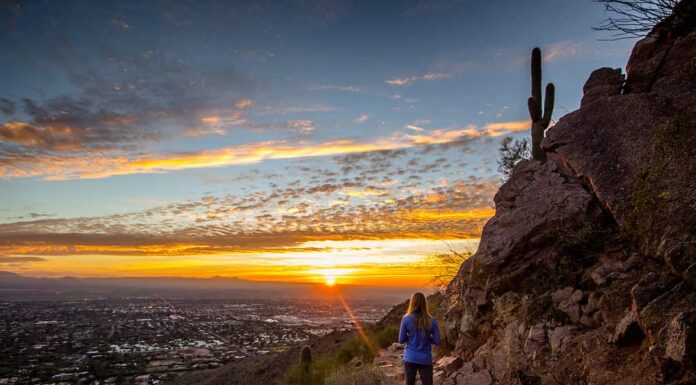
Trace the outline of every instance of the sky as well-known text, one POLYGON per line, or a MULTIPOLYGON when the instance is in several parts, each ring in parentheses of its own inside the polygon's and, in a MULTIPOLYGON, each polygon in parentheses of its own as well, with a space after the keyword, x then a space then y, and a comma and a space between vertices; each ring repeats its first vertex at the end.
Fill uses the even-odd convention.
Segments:
POLYGON ((441 267, 431 255, 475 249, 483 226, 494 213, 493 197, 501 182, 496 163, 500 140, 507 135, 519 138, 528 136, 529 55, 534 45, 542 48, 545 81, 556 84, 555 120, 579 107, 583 84, 592 70, 601 67, 624 67, 634 41, 601 41, 607 35, 591 29, 607 16, 601 6, 588 0, 496 0, 366 1, 310 0, 244 1, 2 1, 0 10, 0 269, 30 276, 225 276, 256 280, 402 286, 424 286, 441 267))

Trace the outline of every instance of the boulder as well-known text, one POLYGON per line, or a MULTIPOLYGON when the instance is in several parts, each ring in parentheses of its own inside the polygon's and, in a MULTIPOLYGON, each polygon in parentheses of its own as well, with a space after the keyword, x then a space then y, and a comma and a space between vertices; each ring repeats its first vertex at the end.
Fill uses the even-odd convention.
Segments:
POLYGON ((527 337, 524 344, 524 352, 534 357, 540 351, 543 349, 546 344, 546 331, 543 324, 540 323, 530 327, 527 337))
POLYGON ((575 326, 565 325, 551 329, 547 332, 551 350, 555 353, 563 350, 564 345, 569 341, 572 336, 575 326))
POLYGON ((404 349, 404 345, 402 344, 396 343, 392 343, 386 350, 393 353, 402 351, 404 349))
POLYGON ((609 342, 623 346, 631 345, 640 341, 644 338, 644 335, 638 324, 632 311, 627 311, 627 312, 623 319, 617 324, 613 335, 609 338, 609 342))
POLYGON ((496 214, 484 227, 481 242, 476 253, 464 262, 447 290, 445 322, 445 334, 452 340, 457 342, 456 350, 464 349, 471 352, 482 344, 478 330, 482 307, 490 305, 486 294, 492 290, 503 293, 526 279, 533 279, 537 264, 557 258, 550 250, 560 242, 564 231, 571 232, 589 223, 601 222, 602 213, 601 208, 579 179, 569 175, 555 162, 524 161, 517 166, 508 182, 503 185, 495 196, 496 214))
POLYGON ((668 379, 681 375, 684 368, 691 365, 695 352, 696 342, 694 331, 696 327, 696 292, 691 285, 672 275, 658 275, 654 273, 650 273, 635 285, 631 290, 632 298, 632 312, 638 324, 650 343, 650 352, 659 364, 663 376, 668 379))
POLYGON ((690 0, 680 2, 675 9, 674 15, 656 25, 650 33, 635 45, 632 52, 627 65, 627 75, 624 93, 642 93, 655 92, 673 96, 687 96, 687 100, 677 98, 676 102, 686 104, 695 96, 689 87, 693 87, 694 79, 689 77, 689 66, 694 55, 696 36, 693 32, 696 22, 696 3, 690 0))
POLYGON ((557 291, 552 294, 552 300, 556 308, 566 314, 572 323, 578 323, 581 316, 581 307, 580 302, 583 298, 583 294, 582 290, 571 288, 573 287, 567 287, 557 291))
POLYGON ((542 143, 542 147, 551 153, 550 157, 557 159, 586 182, 600 202, 620 224, 624 224, 632 207, 630 192, 634 185, 634 180, 643 168, 645 160, 639 156, 644 150, 652 146, 655 127, 660 126, 674 114, 666 99, 652 94, 640 94, 614 97, 599 100, 561 118, 547 133, 542 143))
POLYGON ((696 359, 696 311, 690 311, 686 312, 681 312, 674 317, 669 323, 665 332, 665 357, 671 360, 678 362, 683 365, 692 365, 696 359))
POLYGON ((621 72, 621 68, 613 69, 608 67, 604 67, 593 71, 583 87, 583 97, 581 102, 581 106, 584 106, 597 100, 621 94, 624 80, 624 76, 621 72))
POLYGON ((463 362, 461 358, 457 356, 447 356, 440 359, 436 362, 435 366, 438 370, 442 370, 446 373, 451 373, 457 370, 462 366, 463 362))

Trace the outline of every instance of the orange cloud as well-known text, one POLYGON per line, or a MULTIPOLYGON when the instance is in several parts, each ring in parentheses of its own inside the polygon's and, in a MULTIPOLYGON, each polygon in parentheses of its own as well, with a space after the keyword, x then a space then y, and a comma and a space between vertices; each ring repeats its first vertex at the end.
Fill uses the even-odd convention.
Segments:
POLYGON ((244 109, 255 106, 256 102, 252 99, 246 98, 240 98, 242 99, 237 99, 234 104, 235 108, 240 109, 244 109))
POLYGON ((531 121, 527 120, 520 120, 516 121, 500 122, 486 124, 483 128, 488 136, 495 137, 503 135, 508 133, 515 132, 519 132, 529 130, 531 126, 531 121))
POLYGON ((486 219, 492 217, 495 213, 495 209, 477 209, 466 211, 444 210, 433 211, 427 210, 415 210, 405 213, 405 217, 410 220, 427 221, 454 221, 476 219, 486 219))

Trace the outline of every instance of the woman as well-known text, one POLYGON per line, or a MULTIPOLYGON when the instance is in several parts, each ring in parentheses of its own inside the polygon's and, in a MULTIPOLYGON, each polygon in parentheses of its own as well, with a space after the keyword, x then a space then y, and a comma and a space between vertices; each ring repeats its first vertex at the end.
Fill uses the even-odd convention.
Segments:
POLYGON ((418 292, 412 295, 410 301, 408 309, 402 320, 398 340, 399 343, 406 343, 403 357, 405 380, 406 385, 414 385, 416 380, 416 371, 420 376, 423 385, 433 385, 433 364, 432 359, 431 344, 440 345, 440 333, 436 319, 429 314, 426 298, 422 293, 418 292))

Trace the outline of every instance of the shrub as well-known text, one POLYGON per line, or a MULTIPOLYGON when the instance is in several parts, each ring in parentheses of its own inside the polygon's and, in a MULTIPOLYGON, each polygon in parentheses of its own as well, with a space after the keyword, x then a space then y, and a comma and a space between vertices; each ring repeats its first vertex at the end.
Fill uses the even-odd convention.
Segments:
POLYGON ((289 369, 285 379, 282 383, 290 385, 323 385, 326 377, 331 373, 342 367, 331 354, 314 360, 306 370, 300 361, 289 369))
POLYGON ((398 340, 399 326, 389 325, 375 331, 373 339, 376 344, 381 348, 386 348, 398 340))
POLYGON ((499 149, 500 156, 497 161, 498 165, 498 171, 501 173, 503 182, 507 181, 511 175, 515 167, 520 161, 530 159, 531 157, 531 152, 529 142, 527 138, 513 140, 513 138, 508 136, 502 140, 499 149))
POLYGON ((325 384, 328 385, 378 385, 383 384, 387 381, 385 375, 377 369, 371 366, 366 366, 356 369, 344 369, 333 373, 326 379, 325 384))
POLYGON ((360 336, 354 336, 348 340, 340 347, 336 353, 336 357, 339 363, 345 364, 355 357, 360 357, 363 362, 372 362, 375 356, 375 352, 368 345, 360 336))

